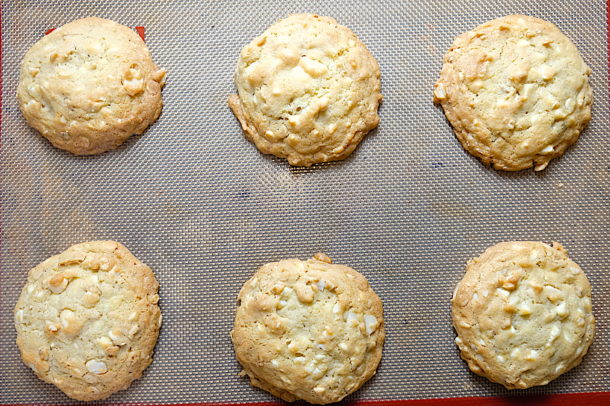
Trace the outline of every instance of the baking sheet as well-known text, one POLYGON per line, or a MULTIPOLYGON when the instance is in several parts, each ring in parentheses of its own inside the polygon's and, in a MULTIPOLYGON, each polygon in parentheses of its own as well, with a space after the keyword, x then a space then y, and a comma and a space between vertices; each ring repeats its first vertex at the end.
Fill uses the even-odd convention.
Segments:
POLYGON ((118 239, 154 270, 159 281, 164 322, 154 360, 142 379, 103 403, 146 402, 160 403, 269 401, 275 398, 249 386, 235 360, 229 336, 237 292, 260 265, 287 257, 307 258, 319 250, 365 274, 384 302, 387 341, 378 375, 348 399, 405 399, 505 395, 508 391, 469 372, 453 342, 449 302, 454 286, 463 276, 465 261, 501 240, 561 241, 590 277, 598 329, 596 339, 582 365, 547 386, 511 394, 610 391, 609 277, 610 259, 610 152, 605 1, 353 1, 182 1, 2 1, 2 134, 0 151, 1 193, 0 324, 0 403, 70 403, 59 390, 38 380, 19 358, 11 312, 30 268, 73 243, 96 239, 118 239), (442 57, 456 35, 490 19, 513 13, 525 13, 554 22, 574 41, 592 70, 591 83, 594 91, 593 120, 576 145, 542 172, 502 173, 486 168, 462 150, 439 108, 432 104, 432 89, 442 64, 442 57), (234 90, 233 73, 240 48, 280 17, 299 11, 332 16, 355 31, 381 63, 383 100, 380 125, 346 161, 308 168, 291 168, 285 161, 260 154, 244 137, 225 100, 234 90), (146 29, 146 40, 156 62, 168 71, 164 110, 159 121, 143 135, 134 137, 116 151, 93 157, 77 157, 53 148, 24 123, 15 97, 20 59, 47 29, 91 14, 146 29))

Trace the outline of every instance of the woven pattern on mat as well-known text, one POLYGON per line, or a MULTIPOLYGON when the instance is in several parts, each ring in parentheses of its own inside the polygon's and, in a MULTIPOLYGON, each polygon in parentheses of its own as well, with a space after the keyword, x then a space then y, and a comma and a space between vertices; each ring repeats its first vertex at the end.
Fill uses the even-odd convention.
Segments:
POLYGON ((610 390, 609 272, 610 266, 610 174, 605 1, 431 1, 270 1, 247 2, 67 1, 25 1, 2 2, 3 87, 2 92, 0 310, 0 403, 66 403, 70 401, 52 386, 43 383, 21 362, 15 343, 12 310, 30 268, 73 243, 95 239, 117 239, 155 271, 161 285, 160 296, 164 320, 154 362, 132 387, 111 397, 109 402, 236 402, 273 400, 272 396, 250 387, 239 371, 229 338, 237 292, 261 264, 287 257, 306 258, 319 251, 364 273, 384 302, 387 337, 383 360, 376 376, 349 399, 403 399, 507 394, 506 390, 470 373, 453 343, 449 302, 455 284, 461 279, 466 261, 501 240, 561 241, 587 273, 593 286, 594 311, 598 321, 597 337, 582 365, 545 387, 532 389, 520 394, 610 390), (576 44, 592 70, 591 81, 594 92, 593 119, 577 144, 542 172, 501 173, 487 168, 461 149, 440 109, 432 104, 432 91, 445 53, 455 36, 488 20, 511 13, 529 14, 555 22, 576 44), (240 48, 278 19, 291 13, 307 11, 332 16, 355 31, 381 63, 383 100, 380 125, 346 161, 304 169, 291 167, 283 160, 261 155, 243 136, 238 123, 227 106, 227 96, 234 92, 233 73, 240 48), (133 137, 116 151, 93 157, 77 157, 55 149, 27 126, 18 109, 15 94, 20 60, 29 47, 48 29, 89 14, 109 18, 129 26, 146 26, 146 39, 156 62, 168 71, 164 110, 159 121, 142 136, 133 137))

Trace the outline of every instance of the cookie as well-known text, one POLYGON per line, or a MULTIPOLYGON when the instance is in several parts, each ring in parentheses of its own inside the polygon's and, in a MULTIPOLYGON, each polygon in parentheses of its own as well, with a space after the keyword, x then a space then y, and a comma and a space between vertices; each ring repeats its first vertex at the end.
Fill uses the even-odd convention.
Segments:
POLYGON ((537 171, 544 169, 552 159, 561 156, 570 145, 574 144, 591 117, 592 92, 587 79, 591 71, 583 60, 574 44, 553 24, 540 19, 521 15, 511 15, 488 22, 457 37, 444 59, 444 65, 434 91, 434 100, 441 104, 446 116, 463 147, 486 164, 500 170, 515 171, 533 167, 537 171))
POLYGON ((161 323, 161 314, 158 305, 158 284, 151 269, 136 258, 120 243, 109 241, 94 241, 73 245, 61 254, 53 256, 32 269, 15 308, 15 325, 17 332, 17 342, 23 361, 44 381, 55 385, 71 398, 87 401, 103 399, 115 392, 127 388, 152 361, 152 356, 161 323))
POLYGON ((242 375, 250 377, 251 384, 287 401, 302 399, 315 404, 324 404, 336 402, 355 391, 374 375, 381 358, 385 334, 381 301, 361 274, 346 266, 332 264, 330 258, 323 254, 316 254, 312 260, 289 259, 265 265, 244 285, 239 294, 234 327, 231 334, 237 358, 243 367, 242 375))
POLYGON ((590 285, 582 269, 568 257, 566 250, 556 242, 550 246, 540 242, 503 242, 489 248, 479 257, 468 262, 465 276, 456 287, 452 301, 453 324, 458 336, 455 341, 472 371, 504 386, 509 389, 523 389, 538 385, 544 385, 579 364, 594 339, 595 321, 592 311, 590 285))
POLYGON ((116 148, 133 134, 141 134, 159 117, 162 107, 161 89, 165 81, 165 72, 152 61, 149 50, 135 31, 109 20, 92 17, 74 21, 55 30, 41 39, 25 54, 21 67, 17 96, 20 108, 29 125, 37 130, 55 146, 79 155, 97 154, 116 148))
POLYGON ((229 105, 240 122, 246 136, 261 152, 287 159, 292 166, 309 166, 316 163, 341 160, 350 155, 366 134, 379 124, 377 110, 382 97, 380 93, 380 70, 377 61, 353 32, 332 18, 309 14, 297 14, 278 21, 270 27, 260 36, 242 49, 235 74, 235 80, 239 95, 230 95, 229 105))

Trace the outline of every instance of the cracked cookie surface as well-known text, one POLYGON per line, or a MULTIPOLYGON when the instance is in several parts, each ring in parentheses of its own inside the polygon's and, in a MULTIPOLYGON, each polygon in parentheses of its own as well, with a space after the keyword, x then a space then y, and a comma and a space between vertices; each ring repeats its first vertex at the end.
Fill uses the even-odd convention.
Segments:
POLYGON ((41 39, 27 52, 22 61, 17 96, 20 108, 29 125, 37 130, 55 146, 79 155, 97 154, 116 148, 132 135, 143 133, 160 115, 162 108, 161 89, 165 81, 165 71, 159 68, 152 60, 149 50, 137 33, 127 27, 106 19, 91 17, 71 22, 55 30, 41 39))
POLYGON ((251 384, 287 401, 303 399, 311 403, 324 404, 336 402, 355 391, 374 375, 382 354, 382 348, 385 336, 382 303, 362 275, 349 267, 333 264, 326 255, 318 254, 308 261, 289 259, 265 265, 259 269, 251 279, 245 283, 238 296, 238 305, 234 327, 231 333, 237 358, 243 367, 242 373, 250 378, 251 384))
POLYGON ((591 117, 592 92, 588 82, 591 71, 583 60, 574 44, 553 24, 537 18, 520 15, 512 15, 490 21, 457 37, 445 56, 442 70, 434 91, 434 98, 442 107, 464 149, 481 160, 485 164, 501 170, 514 171, 532 167, 536 170, 543 170, 551 160, 562 155, 569 146, 575 143, 591 117))
POLYGON ((341 160, 350 155, 366 134, 378 125, 379 118, 377 110, 382 97, 380 93, 380 72, 378 63, 365 46, 351 30, 339 24, 332 18, 309 14, 297 14, 278 21, 241 50, 235 77, 238 94, 230 96, 229 105, 240 122, 245 135, 261 152, 287 159, 292 166, 309 166, 315 163, 341 160))
POLYGON ((479 257, 468 261, 465 276, 455 289, 452 305, 453 324, 458 336, 455 341, 472 371, 504 386, 509 389, 523 389, 538 385, 544 385, 579 364, 586 353, 594 338, 595 320, 592 312, 590 284, 581 268, 569 258, 564 248, 558 242, 550 246, 540 242, 503 242, 489 248, 479 257))
POLYGON ((17 332, 17 343, 23 360, 42 380, 55 385, 70 397, 86 401, 104 399, 119 390, 126 389, 134 379, 141 377, 143 371, 152 361, 152 356, 161 323, 161 314, 158 305, 158 283, 151 269, 136 258, 121 244, 113 241, 94 241, 73 245, 65 251, 46 260, 31 270, 15 309, 15 325, 17 332))

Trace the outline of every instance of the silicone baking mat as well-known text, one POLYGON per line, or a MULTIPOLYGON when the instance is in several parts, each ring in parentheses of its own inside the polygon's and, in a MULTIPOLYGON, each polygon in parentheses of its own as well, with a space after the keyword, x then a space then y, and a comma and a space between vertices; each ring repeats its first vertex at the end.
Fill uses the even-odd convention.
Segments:
POLYGON ((307 258, 319 251, 364 273, 384 302, 387 336, 382 363, 375 377, 347 400, 393 400, 490 396, 504 397, 510 392, 469 372, 453 341, 449 302, 454 286, 463 276, 465 261, 501 240, 561 241, 588 274, 593 287, 594 311, 598 321, 596 339, 582 365, 544 387, 509 394, 513 397, 536 394, 610 391, 610 277, 610 154, 606 1, 463 0, 459 1, 229 1, 16 1, 2 1, 2 78, 0 318, 0 404, 71 403, 58 389, 39 381, 21 361, 16 347, 12 310, 30 268, 73 243, 96 239, 118 239, 154 270, 159 280, 164 322, 153 363, 131 388, 114 395, 103 404, 134 403, 272 402, 275 398, 252 387, 240 376, 229 337, 237 294, 244 281, 262 264, 288 257, 307 258), (513 13, 524 13, 553 21, 574 41, 592 70, 591 81, 594 92, 593 119, 576 145, 542 172, 503 173, 488 169, 463 151, 439 108, 432 103, 432 91, 445 53, 455 36, 490 19, 513 13), (233 74, 240 48, 278 19, 295 12, 312 12, 332 16, 355 31, 381 63, 383 100, 380 125, 346 161, 307 168, 291 168, 284 160, 262 155, 244 137, 226 102, 234 91, 233 74), (147 43, 157 63, 168 71, 164 110, 158 122, 143 135, 134 137, 117 150, 97 156, 79 157, 57 150, 24 123, 15 97, 20 59, 48 29, 90 15, 108 18, 129 26, 145 26, 147 43))

